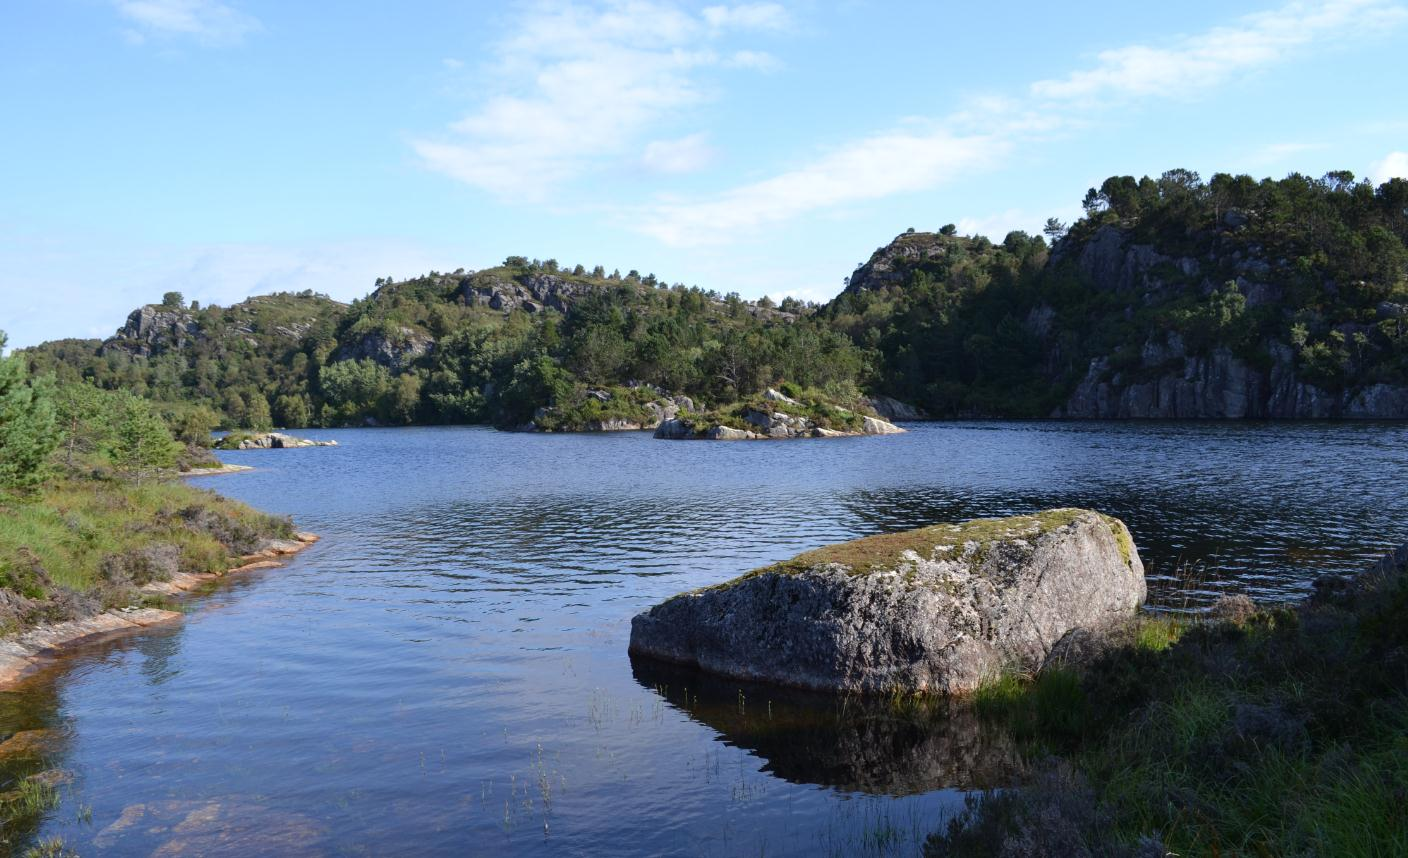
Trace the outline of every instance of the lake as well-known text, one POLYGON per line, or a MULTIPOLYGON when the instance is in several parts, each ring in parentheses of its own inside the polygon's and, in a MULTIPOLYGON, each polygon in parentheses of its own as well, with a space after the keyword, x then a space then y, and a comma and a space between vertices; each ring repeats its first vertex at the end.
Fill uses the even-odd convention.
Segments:
POLYGON ((1155 610, 1195 610, 1225 591, 1276 601, 1301 597, 1319 572, 1351 572, 1408 535, 1408 425, 1396 424, 1031 423, 913 423, 905 436, 786 442, 660 442, 643 433, 537 436, 470 428, 308 430, 340 447, 220 454, 257 470, 195 481, 267 511, 287 514, 324 539, 281 569, 244 574, 192 602, 184 624, 85 648, 0 697, 0 729, 58 728, 60 765, 74 776, 37 835, 59 836, 79 854, 572 855, 910 855, 971 790, 1004 785, 1020 761, 1012 743, 962 712, 917 714, 730 683, 627 658, 630 617, 664 598, 827 543, 888 530, 1059 506, 1090 506, 1127 521, 1149 572, 1155 610))

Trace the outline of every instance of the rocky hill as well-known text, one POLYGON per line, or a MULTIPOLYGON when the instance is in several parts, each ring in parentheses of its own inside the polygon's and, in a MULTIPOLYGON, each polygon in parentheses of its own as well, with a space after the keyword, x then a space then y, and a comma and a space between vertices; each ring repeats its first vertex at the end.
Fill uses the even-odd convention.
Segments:
POLYGON ((724 406, 771 384, 793 379, 806 388, 833 386, 838 399, 853 400, 864 362, 849 341, 814 320, 814 308, 792 301, 779 306, 662 282, 652 275, 559 267, 557 263, 510 256, 503 265, 481 271, 434 272, 406 280, 379 279, 370 295, 347 306, 313 294, 263 296, 226 308, 189 306, 176 295, 134 311, 114 336, 104 341, 59 341, 27 352, 34 370, 88 378, 102 387, 124 387, 163 401, 198 401, 222 413, 231 428, 487 421, 509 428, 563 431, 653 427, 680 402, 724 406))
POLYGON ((1087 216, 1068 230, 1053 224, 1054 246, 1024 233, 1012 233, 1000 244, 948 234, 907 232, 879 250, 851 276, 846 290, 825 311, 832 322, 858 342, 874 343, 881 355, 876 384, 883 391, 945 416, 1047 416, 1089 418, 1408 418, 1408 183, 1398 179, 1376 188, 1339 172, 1314 181, 1299 175, 1276 181, 1218 175, 1206 184, 1187 171, 1171 171, 1158 179, 1115 177, 1087 194, 1087 216))
POLYGON ((62 340, 27 351, 32 367, 171 402, 201 402, 222 413, 231 427, 489 422, 510 428, 565 429, 654 425, 683 398, 702 414, 732 416, 770 387, 809 390, 830 405, 860 402, 886 417, 1253 418, 1408 418, 1408 181, 1394 180, 1376 187, 1344 173, 1274 180, 1217 174, 1209 182, 1177 169, 1156 178, 1113 177, 1085 196, 1085 216, 1068 227, 1052 222, 1045 237, 1013 231, 1000 242, 944 230, 901 234, 853 272, 844 291, 825 306, 755 301, 640 275, 513 257, 490 269, 378 280, 370 295, 347 306, 313 294, 263 296, 227 308, 187 306, 179 297, 141 308, 107 341, 62 340))

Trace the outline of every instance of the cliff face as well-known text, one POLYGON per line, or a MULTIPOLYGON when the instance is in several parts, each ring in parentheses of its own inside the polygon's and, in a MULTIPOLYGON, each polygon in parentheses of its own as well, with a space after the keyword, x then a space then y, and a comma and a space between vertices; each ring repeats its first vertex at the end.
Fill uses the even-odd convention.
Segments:
POLYGON ((244 345, 261 350, 294 347, 319 324, 334 324, 347 307, 318 294, 277 294, 251 298, 227 308, 215 307, 203 308, 150 304, 134 310, 114 335, 101 343, 101 352, 113 351, 135 356, 151 357, 170 352, 189 352, 197 345, 218 350, 244 345))
POLYGON ((199 328, 193 313, 183 308, 172 308, 161 305, 147 305, 133 311, 128 317, 124 325, 104 344, 104 348, 124 351, 130 354, 147 356, 171 349, 179 349, 197 335, 199 328))
POLYGON ((1379 284, 1335 277, 1332 264, 1302 237, 1284 239, 1285 226, 1258 227, 1254 217, 1233 209, 1199 230, 1169 231, 1118 223, 1093 224, 1047 248, 1041 240, 1016 232, 1003 242, 923 232, 901 234, 856 270, 827 312, 858 342, 877 344, 884 360, 879 391, 917 402, 939 417, 1051 417, 1105 419, 1237 419, 1408 418, 1407 308, 1393 297, 1405 287, 1390 271, 1379 284))
MULTIPOLYGON (((1268 339, 1256 344, 1256 361, 1221 346, 1194 353, 1177 331, 1158 331, 1144 340, 1136 363, 1116 369, 1111 355, 1095 356, 1067 400, 1051 412, 1054 417, 1109 419, 1128 418, 1151 419, 1391 419, 1408 417, 1408 386, 1376 382, 1330 390, 1307 381, 1295 350, 1286 342, 1268 339)), ((1203 300, 1224 283, 1234 286, 1249 310, 1291 315, 1281 283, 1288 274, 1288 260, 1267 258, 1261 246, 1229 248, 1228 243, 1216 239, 1202 254, 1173 256, 1161 253, 1151 244, 1135 243, 1126 231, 1105 225, 1081 246, 1056 249, 1051 265, 1071 262, 1094 289, 1133 295, 1137 306, 1149 307, 1191 295, 1203 300)), ((1371 337, 1375 332, 1375 325, 1349 321, 1333 325, 1341 337, 1371 337)), ((1376 321, 1401 317, 1402 308, 1389 303, 1375 309, 1376 321)), ((1233 212, 1223 224, 1234 231, 1241 218, 1233 212)), ((1337 284, 1323 281, 1321 289, 1336 290, 1337 284)))

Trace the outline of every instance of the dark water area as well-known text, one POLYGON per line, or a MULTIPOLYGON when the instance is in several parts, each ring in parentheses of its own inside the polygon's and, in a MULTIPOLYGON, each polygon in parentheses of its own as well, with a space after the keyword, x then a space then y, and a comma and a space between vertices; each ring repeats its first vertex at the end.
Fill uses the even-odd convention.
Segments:
POLYGON ((89 647, 0 697, 0 732, 49 728, 53 763, 73 775, 37 833, 84 855, 910 855, 971 790, 1004 785, 1019 762, 1014 745, 958 709, 917 713, 731 683, 627 658, 630 617, 661 599, 833 541, 920 525, 1061 506, 1090 506, 1126 520, 1147 566, 1156 610, 1195 610, 1221 592, 1244 591, 1263 601, 1299 598, 1320 571, 1355 572, 1390 545, 1408 539, 1408 426, 1401 424, 1155 424, 977 423, 913 425, 906 436, 787 442, 727 443, 653 441, 647 433, 534 437, 473 428, 316 431, 340 447, 221 454, 257 470, 196 481, 265 510, 289 515, 324 540, 280 569, 245 574, 192 603, 185 623, 89 647))

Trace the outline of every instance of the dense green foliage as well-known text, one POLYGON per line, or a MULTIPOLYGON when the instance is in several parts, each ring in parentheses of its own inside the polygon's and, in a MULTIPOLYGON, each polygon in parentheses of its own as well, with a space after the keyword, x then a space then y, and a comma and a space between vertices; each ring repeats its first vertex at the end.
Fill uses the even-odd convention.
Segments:
POLYGON ((158 306, 172 317, 186 320, 197 333, 163 331, 154 348, 141 340, 120 334, 105 344, 91 340, 59 340, 25 352, 34 372, 55 374, 61 382, 86 381, 105 390, 121 390, 163 403, 198 403, 220 413, 224 421, 251 428, 269 428, 276 418, 298 417, 298 404, 307 404, 316 369, 334 348, 337 323, 345 309, 341 304, 311 293, 261 296, 229 308, 171 305, 180 295, 167 295, 168 303, 158 306), (274 413, 273 408, 281 402, 291 413, 274 413))
POLYGON ((1008 676, 979 692, 975 702, 982 716, 1005 725, 1038 756, 1056 755, 1025 788, 976 802, 928 845, 929 856, 1034 855, 1394 855, 1408 853, 1408 816, 1403 813, 1408 778, 1408 577, 1401 569, 1392 576, 1368 579, 1363 586, 1329 588, 1303 607, 1256 611, 1249 605, 1226 619, 1196 622, 1150 619, 1122 644, 1084 668, 1049 670, 1030 681, 1008 676))
POLYGON ((1209 181, 1175 169, 1156 178, 1113 177, 1086 195, 1084 217, 1069 226, 1051 219, 1041 237, 1013 231, 1001 243, 944 230, 902 235, 856 272, 844 293, 820 309, 789 299, 776 307, 642 276, 512 257, 495 269, 378 281, 374 293, 348 307, 313 294, 264 296, 229 308, 188 306, 173 292, 108 342, 64 340, 27 351, 32 370, 169 403, 198 403, 214 411, 226 427, 485 422, 519 426, 547 405, 567 416, 585 407, 587 390, 649 385, 712 408, 727 407, 785 380, 841 398, 856 388, 916 403, 936 415, 1045 416, 1066 400, 1096 358, 1127 379, 1177 371, 1187 359, 1226 351, 1258 371, 1288 361, 1297 378, 1332 393, 1379 383, 1408 384, 1408 180, 1373 186, 1344 173, 1274 180, 1218 174, 1209 181))
POLYGON ((22 360, 0 357, 0 457, 6 482, 0 497, 0 633, 42 622, 70 619, 141 601, 140 585, 183 571, 224 571, 233 557, 256 550, 265 538, 290 535, 290 523, 160 477, 172 477, 174 466, 214 462, 208 451, 213 413, 199 408, 181 408, 161 414, 152 402, 127 392, 102 390, 84 382, 55 383, 51 377, 25 379, 22 360))
POLYGON ((1297 376, 1329 391, 1408 380, 1408 181, 1396 179, 1377 187, 1341 172, 1313 180, 1299 174, 1276 180, 1218 174, 1206 183, 1191 171, 1173 170, 1158 178, 1113 177, 1086 195, 1086 216, 1070 227, 1048 223, 1047 234, 1057 240, 1050 252, 1042 239, 1014 231, 1001 243, 952 235, 903 234, 892 247, 913 255, 894 254, 892 276, 855 282, 827 308, 826 316, 857 343, 880 353, 874 376, 882 392, 922 404, 935 414, 1043 416, 1064 400, 1095 357, 1108 358, 1111 370, 1166 371, 1188 357, 1224 348, 1258 368, 1270 365, 1278 344, 1293 350, 1297 376), (1111 243, 1121 255, 1127 248, 1148 247, 1149 268, 1126 279, 1122 256, 1100 258, 1111 243), (1141 366, 1146 346, 1167 344, 1172 333, 1183 343, 1171 366, 1141 366))
MULTIPOLYGON (((60 438, 55 430, 56 418, 51 389, 47 379, 29 379, 22 359, 0 355, 0 492, 27 492, 40 484, 47 474, 47 460, 57 445, 60 438)), ((0 351, 6 342, 5 335, 0 331, 0 351)))
POLYGON ((343 425, 364 423, 465 422, 525 423, 545 404, 574 408, 588 388, 652 385, 708 403, 727 403, 787 378, 807 387, 854 389, 868 365, 861 351, 798 302, 788 301, 779 309, 680 285, 666 286, 652 277, 563 270, 554 263, 511 257, 504 266, 470 275, 434 273, 404 282, 379 281, 376 292, 346 308, 316 296, 271 295, 227 309, 186 310, 170 297, 162 309, 179 315, 191 332, 159 339, 151 347, 125 336, 101 345, 60 340, 27 352, 34 368, 171 403, 198 403, 221 413, 227 427, 260 429, 271 425, 343 425), (571 295, 562 308, 497 310, 473 298, 474 288, 510 290, 545 279, 565 284, 571 295))

